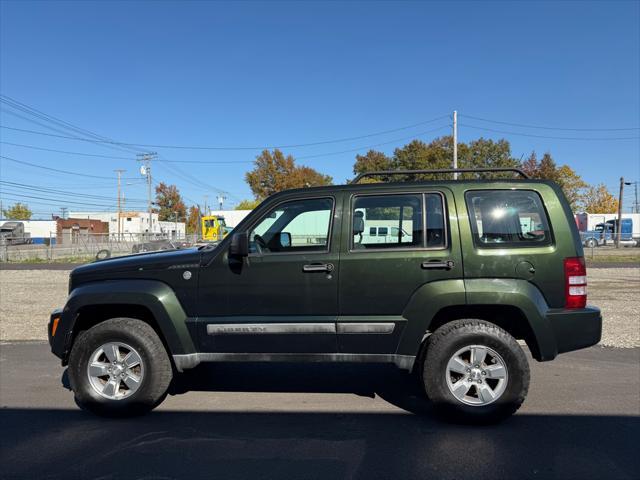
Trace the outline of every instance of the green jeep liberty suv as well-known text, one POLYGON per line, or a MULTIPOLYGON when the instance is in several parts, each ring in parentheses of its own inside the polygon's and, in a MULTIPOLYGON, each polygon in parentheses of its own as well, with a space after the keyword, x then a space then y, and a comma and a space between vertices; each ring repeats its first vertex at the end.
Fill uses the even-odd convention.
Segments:
POLYGON ((51 314, 48 330, 52 352, 68 367, 69 382, 79 406, 103 415, 129 415, 149 411, 163 400, 174 376, 203 362, 240 361, 392 363, 417 375, 436 411, 457 421, 491 422, 515 413, 527 394, 530 376, 527 358, 517 340, 524 341, 536 361, 549 361, 561 353, 594 345, 601 339, 601 311, 586 305, 586 273, 582 245, 568 202, 555 182, 530 180, 517 169, 459 169, 454 172, 470 177, 498 172, 502 178, 359 183, 364 176, 383 178, 450 174, 454 170, 375 172, 361 175, 346 185, 284 191, 267 198, 219 244, 101 260, 71 271, 67 305, 51 314), (506 170, 525 178, 504 178, 506 170))

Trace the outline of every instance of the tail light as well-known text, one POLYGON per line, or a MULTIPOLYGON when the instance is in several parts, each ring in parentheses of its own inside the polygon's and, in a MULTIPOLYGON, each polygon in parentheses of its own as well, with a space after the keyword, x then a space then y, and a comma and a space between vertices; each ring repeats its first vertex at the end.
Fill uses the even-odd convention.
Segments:
POLYGON ((587 280, 585 262, 584 257, 572 257, 564 259, 565 287, 565 307, 570 309, 577 308, 585 308, 587 299, 587 280))

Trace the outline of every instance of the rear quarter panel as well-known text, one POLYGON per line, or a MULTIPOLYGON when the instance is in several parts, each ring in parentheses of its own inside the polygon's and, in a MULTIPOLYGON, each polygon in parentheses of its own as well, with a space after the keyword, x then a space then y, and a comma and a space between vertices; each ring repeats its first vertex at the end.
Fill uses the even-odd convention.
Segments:
POLYGON ((508 278, 523 279, 522 272, 517 272, 516 267, 521 262, 528 262, 534 265, 535 272, 531 277, 525 279, 538 288, 549 306, 559 308, 564 305, 564 268, 563 259, 569 257, 582 256, 583 252, 577 228, 571 210, 565 197, 560 188, 553 182, 510 181, 508 182, 488 182, 476 185, 472 184, 455 185, 456 200, 465 274, 465 280, 488 278, 506 279, 508 278), (465 197, 466 191, 490 189, 501 190, 519 189, 537 192, 542 198, 549 222, 552 235, 552 245, 535 247, 483 248, 474 244, 470 218, 465 197))

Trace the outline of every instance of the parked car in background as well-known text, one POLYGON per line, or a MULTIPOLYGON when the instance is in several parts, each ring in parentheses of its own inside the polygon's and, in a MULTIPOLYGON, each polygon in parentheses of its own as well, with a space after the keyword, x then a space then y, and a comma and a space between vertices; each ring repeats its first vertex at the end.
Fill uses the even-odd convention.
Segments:
POLYGON ((192 245, 188 242, 180 241, 168 239, 158 239, 154 240, 151 240, 147 242, 143 242, 132 245, 132 253, 137 253, 150 252, 164 250, 172 250, 182 248, 186 248, 192 245))

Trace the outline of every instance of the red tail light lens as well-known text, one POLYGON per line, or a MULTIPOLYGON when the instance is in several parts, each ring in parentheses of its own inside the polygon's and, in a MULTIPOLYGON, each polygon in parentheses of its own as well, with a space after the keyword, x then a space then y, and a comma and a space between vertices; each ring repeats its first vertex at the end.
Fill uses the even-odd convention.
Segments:
POLYGON ((585 308, 587 300, 587 281, 585 261, 583 257, 572 257, 564 259, 565 287, 565 308, 585 308))

